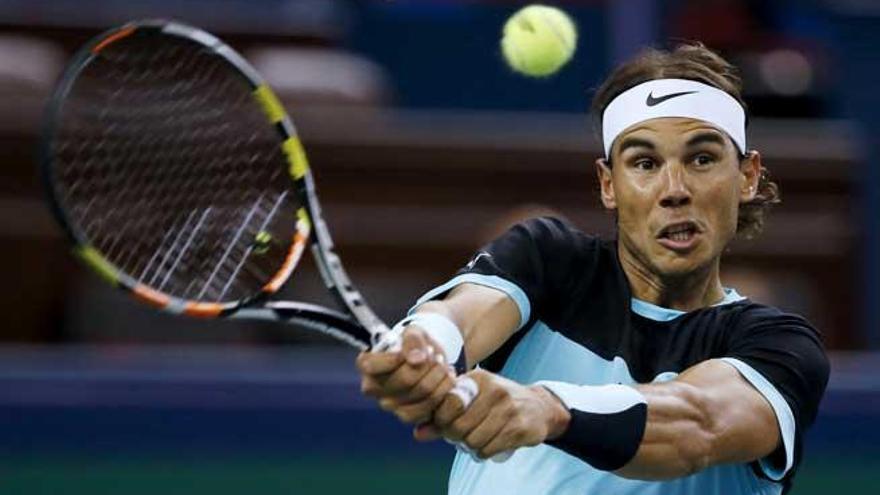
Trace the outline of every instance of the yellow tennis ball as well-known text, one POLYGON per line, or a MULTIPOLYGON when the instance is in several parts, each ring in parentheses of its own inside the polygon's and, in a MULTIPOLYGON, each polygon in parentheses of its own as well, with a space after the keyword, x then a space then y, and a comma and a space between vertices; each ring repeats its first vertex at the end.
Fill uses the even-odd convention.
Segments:
POLYGON ((509 65, 516 71, 529 76, 540 77, 552 75, 570 60, 575 51, 577 39, 577 31, 575 25, 569 16, 557 8, 535 4, 523 8, 510 17, 504 26, 501 46, 504 57, 509 65))

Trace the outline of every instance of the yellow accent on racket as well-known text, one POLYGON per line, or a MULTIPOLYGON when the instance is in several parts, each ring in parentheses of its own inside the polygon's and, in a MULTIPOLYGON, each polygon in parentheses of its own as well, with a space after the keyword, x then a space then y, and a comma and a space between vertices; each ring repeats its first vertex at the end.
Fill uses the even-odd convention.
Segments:
POLYGON ((311 230, 311 221, 306 209, 302 207, 297 210, 298 221, 303 224, 303 229, 307 232, 311 230))
POLYGON ((303 148, 301 143, 297 137, 291 137, 283 142, 282 147, 283 151, 287 158, 290 165, 289 170, 290 175, 295 179, 300 179, 305 175, 308 170, 308 162, 303 148))
POLYGON ((284 108, 280 101, 272 90, 265 84, 261 84, 253 91, 253 95, 261 105, 266 115, 272 123, 277 123, 282 121, 286 115, 284 108))
POLYGON ((74 250, 75 254, 91 267, 103 278, 113 285, 118 285, 119 281, 118 270, 111 264, 96 250, 90 246, 77 246, 74 250))

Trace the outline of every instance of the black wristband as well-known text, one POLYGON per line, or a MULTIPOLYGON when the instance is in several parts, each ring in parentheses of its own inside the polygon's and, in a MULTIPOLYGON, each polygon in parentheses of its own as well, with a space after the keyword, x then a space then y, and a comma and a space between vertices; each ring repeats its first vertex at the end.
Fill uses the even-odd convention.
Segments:
POLYGON ((634 457, 642 438, 646 423, 647 405, 643 403, 612 414, 599 414, 570 409, 571 420, 568 428, 562 436, 546 443, 581 459, 597 469, 611 471, 621 468, 634 457))
POLYGON ((611 471, 621 468, 635 456, 644 434, 647 420, 647 404, 643 396, 633 388, 621 385, 593 386, 580 386, 557 382, 538 382, 553 393, 569 410, 571 417, 568 427, 561 436, 546 443, 581 459, 597 469, 611 471))

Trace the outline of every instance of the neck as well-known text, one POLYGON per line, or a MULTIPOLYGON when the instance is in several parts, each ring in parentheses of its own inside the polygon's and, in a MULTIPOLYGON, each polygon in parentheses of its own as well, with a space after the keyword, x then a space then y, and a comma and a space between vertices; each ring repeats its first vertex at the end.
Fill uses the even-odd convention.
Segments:
POLYGON ((633 297, 659 306, 682 311, 690 311, 718 303, 725 297, 720 278, 720 256, 707 265, 684 275, 664 276, 651 269, 649 264, 639 256, 626 248, 623 242, 618 242, 618 256, 629 283, 633 297))

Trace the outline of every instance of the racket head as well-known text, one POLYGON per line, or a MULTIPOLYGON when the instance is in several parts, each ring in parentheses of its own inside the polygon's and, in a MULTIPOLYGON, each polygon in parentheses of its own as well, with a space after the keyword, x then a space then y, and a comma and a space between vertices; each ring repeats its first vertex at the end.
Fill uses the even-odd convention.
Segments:
POLYGON ((207 32, 169 20, 136 21, 100 34, 78 52, 65 71, 48 107, 41 148, 41 166, 50 204, 79 258, 107 281, 139 299, 167 311, 202 317, 225 316, 276 293, 286 282, 301 259, 313 227, 312 212, 316 208, 306 156, 289 116, 260 75, 234 50, 207 32))

